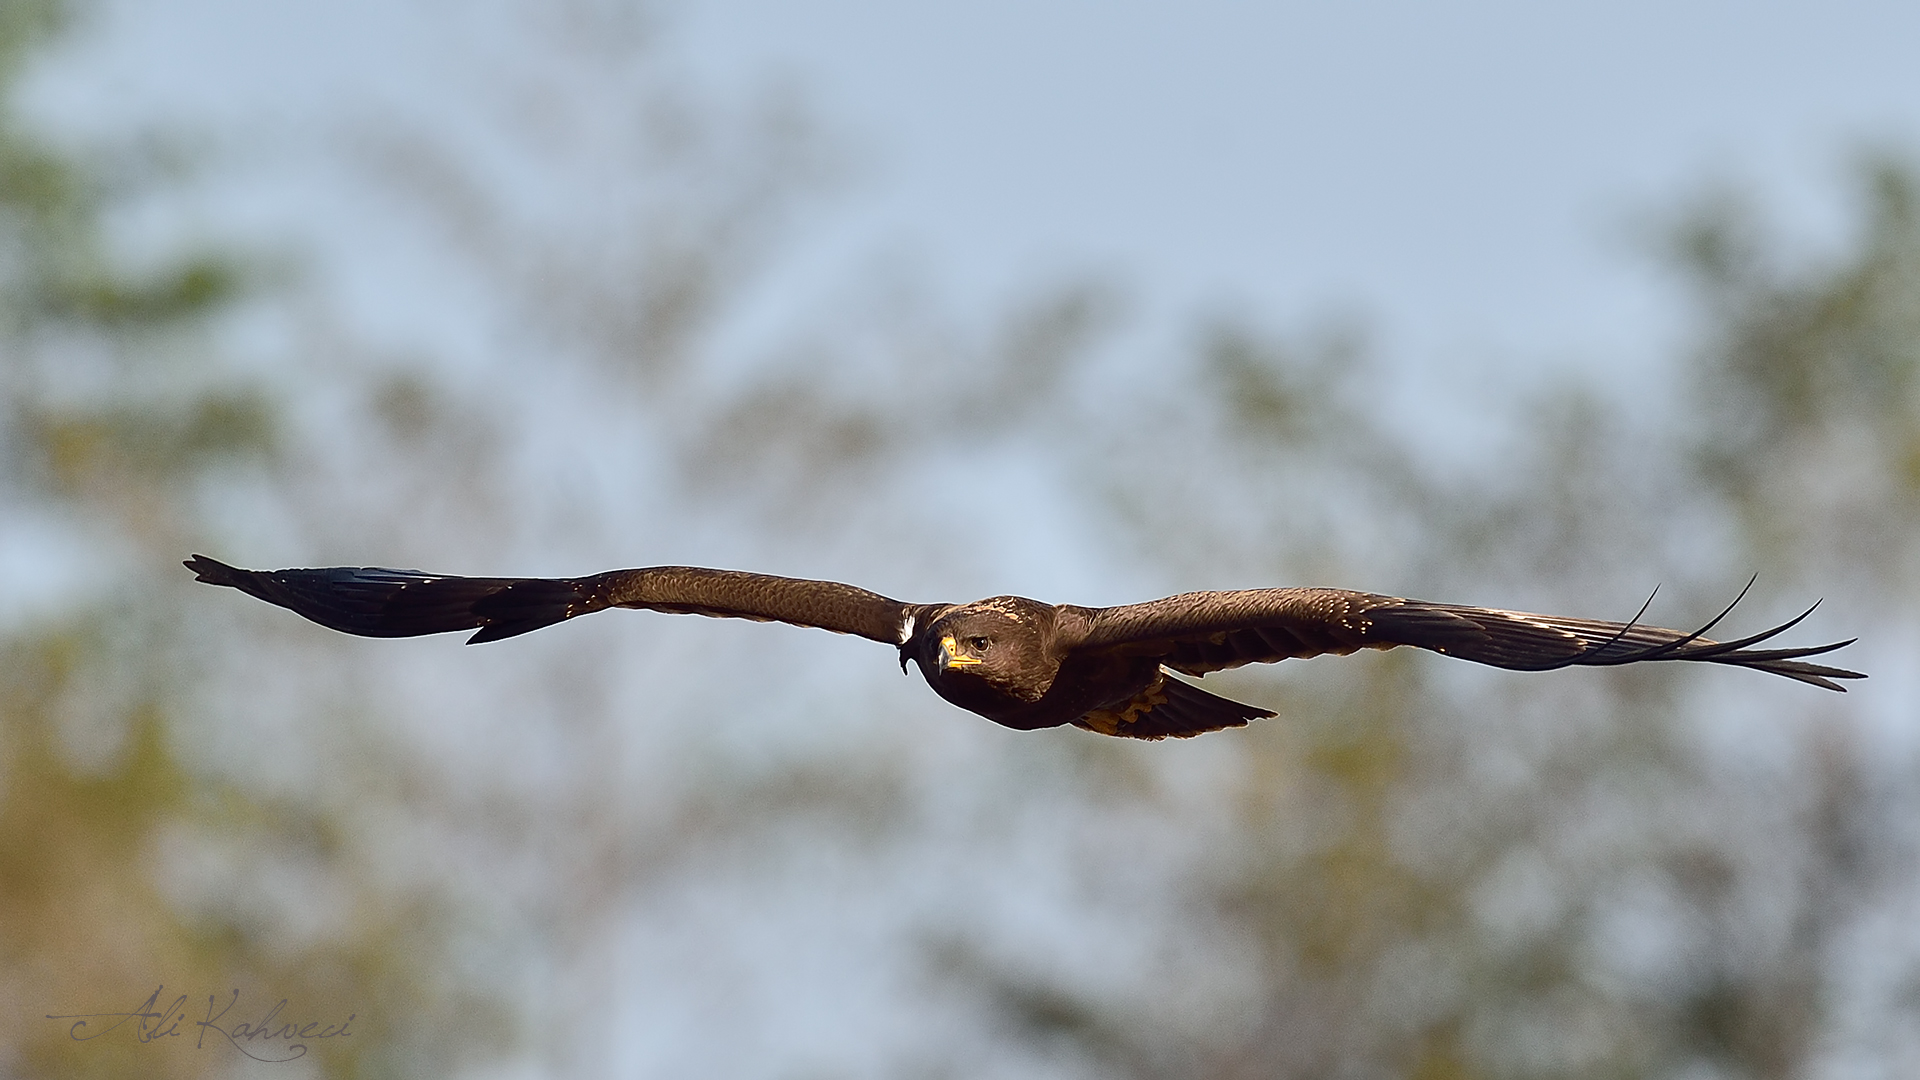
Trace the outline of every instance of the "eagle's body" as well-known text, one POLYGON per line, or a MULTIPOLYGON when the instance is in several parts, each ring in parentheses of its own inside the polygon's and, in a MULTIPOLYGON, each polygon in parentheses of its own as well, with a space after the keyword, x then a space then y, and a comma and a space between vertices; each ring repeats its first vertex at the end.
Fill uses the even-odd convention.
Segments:
POLYGON ((197 555, 185 564, 203 582, 231 586, 336 630, 364 636, 395 637, 474 629, 470 643, 497 640, 610 607, 784 622, 853 634, 897 647, 901 666, 912 660, 941 698, 1010 728, 1033 729, 1072 724, 1105 734, 1154 739, 1234 727, 1274 713, 1214 696, 1170 674, 1198 675, 1251 663, 1408 645, 1518 671, 1663 660, 1693 660, 1757 668, 1833 690, 1844 689, 1832 680, 1865 676, 1804 660, 1851 643, 1781 649, 1751 648, 1801 620, 1729 643, 1703 637, 1718 619, 1692 634, 1654 627, 1444 604, 1322 587, 1186 593, 1142 604, 1092 609, 1004 595, 964 604, 907 604, 846 584, 695 567, 657 567, 615 571, 574 579, 449 577, 405 570, 347 567, 249 572, 197 555))

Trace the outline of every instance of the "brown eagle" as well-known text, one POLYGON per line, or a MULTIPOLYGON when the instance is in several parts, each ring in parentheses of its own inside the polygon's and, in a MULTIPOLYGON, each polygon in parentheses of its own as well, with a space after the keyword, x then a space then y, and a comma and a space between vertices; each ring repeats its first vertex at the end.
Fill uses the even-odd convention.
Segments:
POLYGON ((1328 588, 1283 588, 1185 593, 1139 604, 1090 609, 1005 595, 962 604, 908 604, 842 583, 682 566, 617 570, 580 578, 469 578, 395 569, 342 567, 249 572, 197 555, 185 563, 202 582, 230 586, 340 632, 373 637, 399 637, 476 629, 469 643, 499 640, 610 607, 791 623, 856 635, 897 647, 902 670, 911 659, 941 698, 1010 728, 1035 729, 1070 724, 1103 734, 1147 739, 1193 736, 1276 714, 1202 691, 1170 673, 1196 676, 1245 664, 1407 645, 1515 671, 1684 659, 1749 667, 1841 692, 1834 679, 1863 678, 1856 672, 1804 661, 1851 644, 1852 640, 1813 647, 1754 649, 1810 615, 1727 643, 1704 637, 1734 606, 1694 633, 1640 625, 1479 608, 1328 588))

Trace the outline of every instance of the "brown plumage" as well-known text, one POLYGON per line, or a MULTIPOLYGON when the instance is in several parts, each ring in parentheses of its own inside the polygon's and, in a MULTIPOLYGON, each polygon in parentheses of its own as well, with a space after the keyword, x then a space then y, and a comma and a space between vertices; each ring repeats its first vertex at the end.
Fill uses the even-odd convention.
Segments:
POLYGON ((610 607, 782 622, 856 635, 897 647, 902 668, 913 660, 940 697, 1010 728, 1034 729, 1071 723, 1104 734, 1150 739, 1191 736, 1275 714, 1213 695, 1170 674, 1196 676, 1245 664, 1407 645, 1516 671, 1684 660, 1752 667, 1836 691, 1860 673, 1805 661, 1852 642, 1797 648, 1754 649, 1807 616, 1739 640, 1719 642, 1704 636, 1729 610, 1694 633, 1619 623, 1445 604, 1328 588, 1288 588, 1187 593, 1139 604, 1094 609, 1005 596, 961 604, 908 604, 840 583, 691 567, 658 567, 614 571, 575 579, 450 577, 408 570, 346 567, 249 572, 197 555, 184 564, 203 582, 236 588, 333 629, 363 636, 396 637, 475 629, 469 643, 501 639, 610 607))

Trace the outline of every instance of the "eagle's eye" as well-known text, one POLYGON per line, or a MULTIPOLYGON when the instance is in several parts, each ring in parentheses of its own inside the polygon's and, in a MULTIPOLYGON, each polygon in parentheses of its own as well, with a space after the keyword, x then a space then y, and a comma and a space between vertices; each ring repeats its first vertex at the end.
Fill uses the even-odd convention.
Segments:
POLYGON ((975 652, 980 653, 986 652, 991 643, 990 638, 984 636, 976 635, 966 639, 969 647, 975 652))

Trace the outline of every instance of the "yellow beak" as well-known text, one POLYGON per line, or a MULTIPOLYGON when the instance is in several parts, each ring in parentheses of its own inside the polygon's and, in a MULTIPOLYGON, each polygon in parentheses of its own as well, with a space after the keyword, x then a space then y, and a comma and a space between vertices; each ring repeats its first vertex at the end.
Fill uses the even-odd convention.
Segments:
POLYGON ((977 665, 984 662, 978 658, 959 654, 957 643, 952 635, 943 636, 940 643, 939 665, 943 670, 948 667, 964 667, 977 665))

